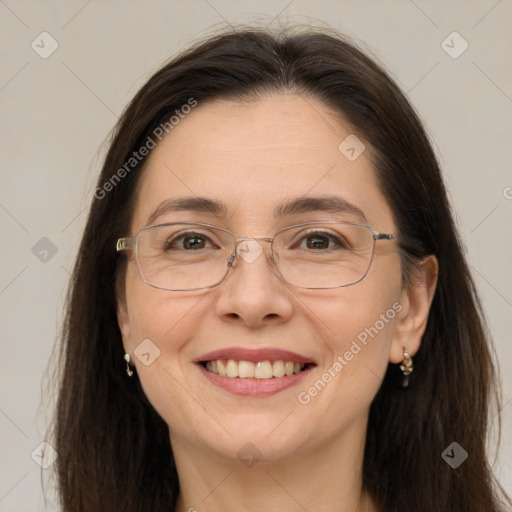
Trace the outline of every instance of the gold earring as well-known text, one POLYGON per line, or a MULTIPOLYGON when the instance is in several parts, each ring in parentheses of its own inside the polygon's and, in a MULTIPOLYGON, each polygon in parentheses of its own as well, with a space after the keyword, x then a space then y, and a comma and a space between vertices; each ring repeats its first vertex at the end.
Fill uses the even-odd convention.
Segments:
POLYGON ((129 364, 131 360, 130 354, 125 352, 124 359, 126 362, 126 372, 129 377, 130 377, 133 375, 133 371, 130 367, 129 364))
POLYGON ((413 371, 413 361, 411 357, 407 352, 405 346, 403 348, 404 359, 402 363, 399 367, 403 374, 402 387, 406 388, 409 384, 409 376, 413 371))

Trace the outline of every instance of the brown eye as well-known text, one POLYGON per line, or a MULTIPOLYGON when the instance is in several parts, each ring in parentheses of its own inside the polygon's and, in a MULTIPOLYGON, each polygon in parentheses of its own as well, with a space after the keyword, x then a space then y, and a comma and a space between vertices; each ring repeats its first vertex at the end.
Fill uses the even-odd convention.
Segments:
POLYGON ((327 249, 329 246, 329 240, 327 237, 323 236, 316 236, 314 237, 307 237, 306 241, 307 239, 306 245, 308 249, 327 249))
POLYGON ((186 233, 174 237, 166 242, 165 246, 165 250, 191 250, 191 251, 203 249, 208 248, 207 243, 211 246, 211 242, 209 238, 201 234, 195 233, 186 233))
POLYGON ((348 248, 348 247, 344 240, 330 233, 324 232, 314 232, 307 235, 302 238, 304 245, 299 244, 299 248, 305 248, 314 251, 328 250, 338 248, 348 248))
POLYGON ((200 249, 204 248, 205 242, 204 238, 197 236, 193 236, 191 237, 187 237, 183 238, 183 247, 186 249, 200 249))

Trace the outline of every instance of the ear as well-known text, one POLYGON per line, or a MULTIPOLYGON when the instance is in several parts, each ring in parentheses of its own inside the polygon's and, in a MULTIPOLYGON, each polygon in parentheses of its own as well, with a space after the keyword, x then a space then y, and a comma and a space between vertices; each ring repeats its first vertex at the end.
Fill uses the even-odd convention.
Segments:
POLYGON ((413 285, 408 289, 404 289, 401 294, 400 303, 402 307, 395 330, 390 351, 390 362, 396 364, 401 363, 403 359, 404 346, 407 352, 413 357, 420 348, 422 337, 426 328, 431 305, 437 284, 438 270, 438 261, 434 255, 429 255, 421 261, 416 273, 413 285))
POLYGON ((117 298, 117 317, 118 323, 122 336, 123 341, 123 345, 127 351, 129 344, 130 337, 129 318, 127 305, 124 297, 117 298))

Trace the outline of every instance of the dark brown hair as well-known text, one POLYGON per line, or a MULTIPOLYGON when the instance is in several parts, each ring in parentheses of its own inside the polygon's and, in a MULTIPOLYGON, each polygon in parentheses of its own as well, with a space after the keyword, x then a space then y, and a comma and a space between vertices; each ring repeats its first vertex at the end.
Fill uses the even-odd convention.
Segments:
POLYGON ((509 500, 495 482, 486 457, 489 411, 496 393, 496 376, 482 310, 453 220, 440 169, 422 124, 403 93, 380 66, 335 31, 295 30, 275 32, 248 28, 213 36, 182 53, 153 75, 135 96, 116 125, 97 185, 103 192, 95 194, 70 284, 60 360, 61 377, 54 433, 57 452, 58 489, 64 512, 128 511, 135 512, 174 510, 179 488, 167 426, 148 401, 137 377, 128 380, 125 372, 122 341, 116 318, 116 279, 122 280, 123 259, 115 253, 116 238, 129 234, 132 209, 144 158, 111 187, 104 188, 161 123, 193 98, 199 104, 218 98, 246 100, 268 93, 293 92, 318 99, 344 117, 372 151, 374 168, 381 188, 393 212, 398 232, 403 235, 402 262, 405 277, 421 258, 433 253, 439 261, 438 284, 409 388, 404 392, 397 383, 399 371, 391 364, 370 409, 362 483, 384 512, 502 511, 509 500), (440 455, 455 440, 470 454, 466 462, 453 470, 440 455))

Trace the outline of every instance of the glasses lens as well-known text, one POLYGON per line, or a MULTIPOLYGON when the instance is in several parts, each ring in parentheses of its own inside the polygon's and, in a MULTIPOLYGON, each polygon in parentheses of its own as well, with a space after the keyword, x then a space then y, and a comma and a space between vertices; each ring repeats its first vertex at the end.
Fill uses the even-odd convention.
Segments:
POLYGON ((195 224, 166 224, 144 228, 137 236, 137 246, 136 253, 139 270, 144 281, 154 287, 172 290, 189 290, 210 287, 221 281, 228 271, 227 261, 234 250, 235 242, 233 236, 228 232, 218 228, 195 224))
POLYGON ((373 234, 369 228, 359 225, 330 222, 324 222, 288 228, 278 233, 274 239, 274 249, 276 264, 282 276, 288 283, 299 287, 310 288, 334 288, 353 284, 361 280, 367 273, 372 259, 374 243, 373 234))

